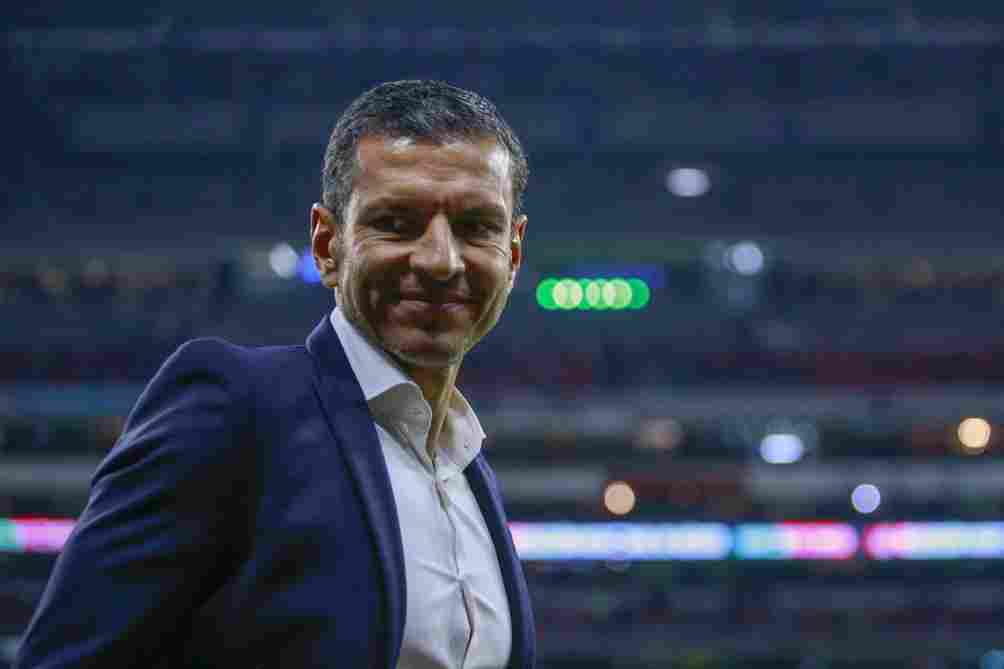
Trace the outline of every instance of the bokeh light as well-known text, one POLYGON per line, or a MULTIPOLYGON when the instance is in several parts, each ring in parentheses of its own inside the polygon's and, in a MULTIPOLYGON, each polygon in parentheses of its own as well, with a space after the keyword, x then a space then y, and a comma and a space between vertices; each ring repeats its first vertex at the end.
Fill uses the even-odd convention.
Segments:
POLYGON ((625 515, 631 512, 634 508, 636 504, 636 496, 634 491, 628 483, 621 481, 615 481, 608 484, 605 488, 603 498, 605 508, 611 513, 615 515, 625 515))
POLYGON ((695 168, 686 167, 672 169, 667 173, 666 186, 671 193, 679 197, 688 198, 700 197, 708 192, 711 184, 709 175, 703 170, 695 168))
POLYGON ((961 421, 957 430, 957 436, 960 443, 968 452, 979 452, 984 450, 989 445, 992 433, 992 429, 990 423, 983 418, 975 417, 970 417, 961 421))
POLYGON ((793 433, 773 433, 765 436, 760 442, 760 454, 763 460, 771 464, 791 464, 801 459, 804 454, 805 446, 801 437, 793 433))
POLYGON ((635 278, 544 278, 538 285, 536 291, 536 299, 539 306, 547 310, 638 310, 648 305, 651 295, 650 289, 645 281, 635 278))
POLYGON ((881 493, 876 485, 868 483, 863 483, 855 487, 851 495, 851 502, 854 509, 861 514, 869 514, 877 510, 881 503, 881 493))
POLYGON ((639 426, 638 432, 635 438, 635 448, 645 450, 668 451, 674 449, 684 440, 684 429, 676 419, 668 418, 656 418, 644 420, 639 426))
POLYGON ((755 242, 743 241, 730 246, 726 251, 725 263, 727 267, 736 273, 745 276, 755 276, 763 270, 765 261, 763 252, 755 242))
POLYGON ((277 243, 271 250, 269 254, 269 264, 273 272, 281 278, 287 279, 295 276, 297 272, 299 261, 299 256, 292 246, 287 243, 277 243))

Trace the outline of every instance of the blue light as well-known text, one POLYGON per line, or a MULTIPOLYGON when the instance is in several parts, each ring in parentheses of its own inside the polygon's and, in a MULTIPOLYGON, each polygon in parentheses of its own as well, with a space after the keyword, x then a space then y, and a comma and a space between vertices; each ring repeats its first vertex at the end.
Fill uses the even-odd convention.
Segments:
POLYGON ((298 274, 303 281, 308 284, 316 284, 321 282, 321 278, 316 268, 312 254, 309 247, 302 252, 298 263, 297 270, 298 274))
POLYGON ((979 669, 1004 669, 1004 651, 995 649, 989 651, 980 658, 979 665, 979 669))
POLYGON ((728 526, 718 523, 632 523, 514 522, 509 524, 519 555, 523 560, 612 560, 616 561, 681 560, 721 560, 728 556, 732 548, 732 532, 728 526))
POLYGON ((773 433, 764 437, 760 445, 760 454, 765 461, 772 464, 790 464, 796 462, 802 458, 805 449, 803 441, 798 435, 790 433, 773 433))

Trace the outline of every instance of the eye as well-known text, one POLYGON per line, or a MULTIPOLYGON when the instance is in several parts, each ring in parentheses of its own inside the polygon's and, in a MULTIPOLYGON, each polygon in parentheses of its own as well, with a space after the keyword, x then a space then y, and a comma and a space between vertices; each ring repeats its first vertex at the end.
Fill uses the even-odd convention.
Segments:
POLYGON ((501 227, 497 220, 488 216, 471 216, 463 218, 460 222, 460 228, 467 234, 473 236, 492 236, 500 233, 501 227))
POLYGON ((404 215, 397 213, 378 215, 369 221, 369 225, 375 229, 386 232, 401 234, 405 234, 414 228, 414 222, 404 215))

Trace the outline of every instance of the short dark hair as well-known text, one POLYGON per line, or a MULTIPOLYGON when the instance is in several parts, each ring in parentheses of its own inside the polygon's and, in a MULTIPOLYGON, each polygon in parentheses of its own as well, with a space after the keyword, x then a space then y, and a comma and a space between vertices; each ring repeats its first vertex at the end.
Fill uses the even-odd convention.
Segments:
POLYGON ((511 182, 514 219, 522 213, 523 195, 528 179, 528 165, 524 151, 516 135, 491 102, 477 93, 434 80, 405 80, 380 84, 364 93, 353 101, 337 121, 326 148, 322 172, 322 204, 334 213, 340 223, 353 189, 353 182, 357 167, 356 152, 360 139, 366 136, 402 137, 440 142, 493 138, 510 154, 511 182))

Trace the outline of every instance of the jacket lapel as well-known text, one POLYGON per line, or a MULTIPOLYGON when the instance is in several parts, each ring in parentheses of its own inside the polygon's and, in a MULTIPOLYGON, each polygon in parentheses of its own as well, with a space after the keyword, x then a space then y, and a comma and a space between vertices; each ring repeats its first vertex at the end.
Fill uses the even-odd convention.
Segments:
POLYGON ((330 426, 346 457, 350 470, 356 481, 372 532, 384 578, 387 633, 387 669, 394 669, 402 643, 406 605, 404 556, 398 517, 385 460, 368 406, 339 340, 329 320, 325 316, 307 339, 307 349, 320 361, 319 380, 320 399, 328 416, 330 426))
POLYGON ((481 453, 465 470, 465 475, 480 507, 495 546, 503 578, 510 611, 512 628, 512 648, 509 665, 509 669, 529 669, 535 666, 535 629, 526 582, 510 533, 507 527, 507 521, 494 476, 481 453))

